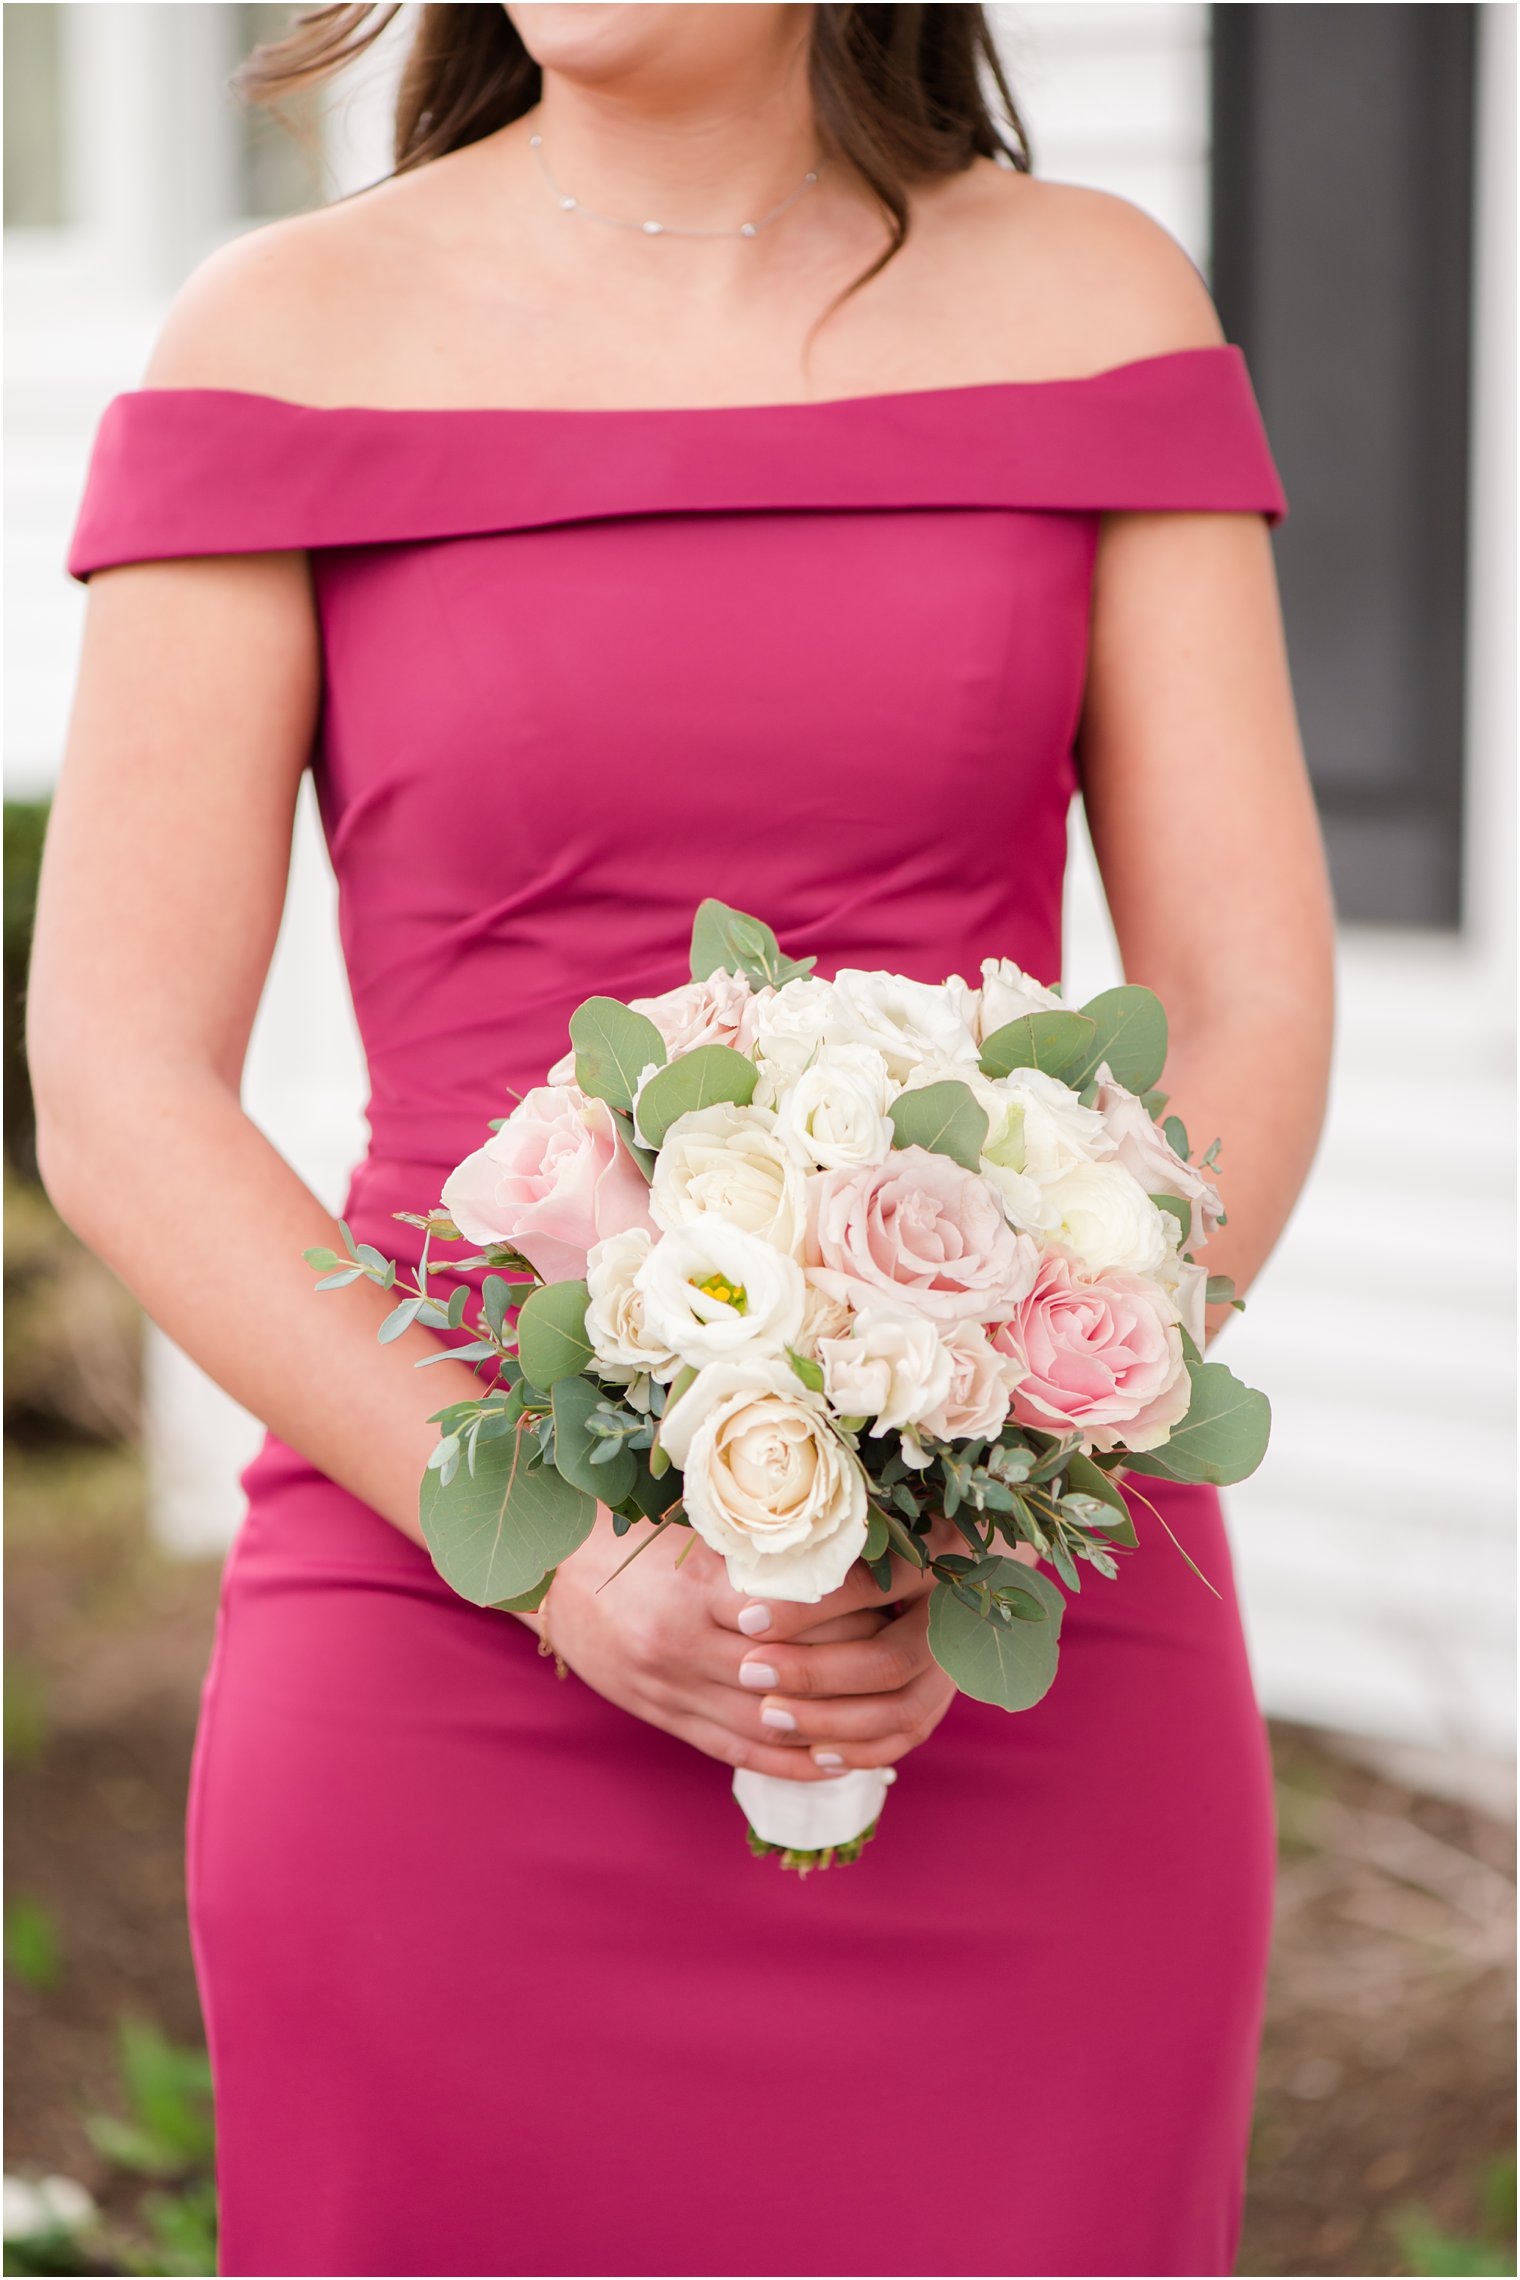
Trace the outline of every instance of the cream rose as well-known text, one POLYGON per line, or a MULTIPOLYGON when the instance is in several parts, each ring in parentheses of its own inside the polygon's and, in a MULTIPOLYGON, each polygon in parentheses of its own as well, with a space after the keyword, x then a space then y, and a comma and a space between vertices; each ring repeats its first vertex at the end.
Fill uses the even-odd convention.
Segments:
POLYGON ((586 1278, 590 1299, 584 1323, 601 1378, 627 1386, 635 1407, 648 1410, 650 1381, 669 1381, 680 1367, 675 1353, 647 1333, 643 1295, 635 1279, 651 1251, 652 1237, 646 1229, 635 1229, 610 1237, 594 1246, 588 1257, 586 1278))
POLYGON ((824 1371, 826 1393, 835 1413, 841 1417, 874 1419, 871 1432, 877 1436, 917 1422, 945 1401, 951 1389, 952 1367, 949 1353, 934 1324, 922 1315, 874 1312, 856 1317, 848 1334, 821 1341, 817 1354, 824 1371))
POLYGON ((836 1169, 882 1162, 891 1150, 894 1132, 886 1111, 893 1089, 884 1057, 871 1045, 829 1044, 803 1073, 777 1095, 776 1126, 778 1135, 799 1161, 811 1168, 836 1169))
POLYGON ((650 1195, 651 1216, 662 1229, 671 1230, 713 1213, 788 1253, 800 1253, 807 1220, 804 1171, 778 1131, 778 1118, 766 1109, 722 1103, 678 1117, 669 1127, 657 1157, 650 1195))
POLYGON ((1089 1274, 1115 1272, 1133 1275, 1155 1275, 1165 1264, 1179 1229, 1176 1219, 1158 1208, 1138 1181, 1118 1163, 1102 1162, 1076 1166, 1044 1189, 1047 1235, 1074 1255, 1089 1274))
POLYGON ((1000 1432, 1008 1414, 1010 1396, 1006 1366, 980 1323, 957 1323, 942 1343, 949 1366, 949 1382, 944 1397, 917 1420, 921 1430, 942 1441, 994 1437, 1000 1432))
POLYGON ((850 1305, 844 1299, 818 1288, 810 1272, 805 1272, 806 1296, 802 1326, 795 1344, 795 1351, 815 1359, 818 1347, 823 1338, 844 1336, 854 1318, 850 1305))
POLYGON ((1191 1205, 1191 1227, 1187 1248, 1202 1248, 1224 1213, 1219 1193, 1202 1171, 1180 1157, 1147 1111, 1142 1100, 1108 1076, 1105 1069, 1097 1105, 1115 1152, 1115 1160, 1134 1176, 1148 1194, 1168 1193, 1191 1205))
POLYGON ((860 1464, 831 1425, 823 1400, 802 1386, 786 1361, 758 1357, 706 1366, 668 1412, 660 1428, 660 1443, 682 1472, 684 1506, 698 1535, 725 1559, 733 1589, 760 1598, 812 1604, 840 1586, 866 1543, 868 1490, 860 1464))
POLYGON ((972 1026, 975 1002, 958 976, 943 984, 927 984, 886 972, 846 968, 837 973, 833 987, 852 1033, 881 1052, 893 1081, 901 1086, 926 1067, 944 1074, 977 1067, 978 1049, 972 1026))
POLYGON ((807 1289, 798 1262, 763 1239, 712 1214, 707 1214, 663 1234, 636 1273, 635 1284, 643 1299, 646 1334, 695 1368, 741 1355, 778 1355, 796 1342, 804 1316, 807 1289))

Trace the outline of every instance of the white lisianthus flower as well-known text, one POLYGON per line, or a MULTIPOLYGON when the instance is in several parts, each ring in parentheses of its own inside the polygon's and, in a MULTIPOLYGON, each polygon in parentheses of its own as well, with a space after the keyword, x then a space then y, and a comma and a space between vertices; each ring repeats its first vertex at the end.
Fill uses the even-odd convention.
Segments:
POLYGON ((1058 995, 1032 978, 1011 959, 983 960, 977 1038, 983 1041, 1014 1020, 1039 1012, 1067 1010, 1058 995))
POLYGON ((778 1130, 778 1118, 767 1109, 720 1103, 682 1115, 670 1125, 658 1154, 650 1192, 650 1211, 657 1225, 668 1231, 713 1213, 788 1253, 800 1253, 806 1226, 805 1173, 778 1130))
POLYGON ((978 1048, 971 1024, 973 1005, 965 984, 956 976, 951 984, 927 984, 883 971, 846 969, 836 975, 833 987, 855 1034, 882 1053, 893 1081, 902 1086, 927 1066, 942 1074, 977 1067, 978 1048))
POLYGON ((1180 1157, 1146 1109, 1142 1100, 1112 1079, 1105 1066, 1099 1071, 1101 1082, 1097 1106, 1115 1151, 1115 1160, 1131 1172, 1149 1194, 1168 1193, 1191 1204, 1191 1228, 1187 1247, 1201 1249, 1224 1214, 1218 1191, 1201 1170, 1180 1157))
POLYGON ((893 1089, 884 1058, 873 1046, 830 1043, 795 1081, 780 1091, 776 1105, 776 1130, 797 1159, 811 1168, 835 1169, 882 1162, 893 1146, 893 1128, 885 1112, 893 1089))
POLYGON ((627 1387, 634 1407, 648 1411, 650 1380, 668 1382, 680 1368, 677 1356, 666 1346, 648 1336, 643 1297, 635 1278, 651 1252, 653 1239, 646 1229, 633 1229, 595 1244, 588 1256, 586 1279, 590 1297, 584 1324, 601 1378, 627 1387))
POLYGON ((759 1095, 769 1102, 815 1061, 822 1047, 861 1041, 831 982, 815 976, 796 977, 766 995, 757 1008, 752 1051, 762 1074, 759 1095))
POLYGON ((818 1356, 824 1370, 825 1390, 834 1412, 842 1417, 875 1419, 870 1431, 876 1436, 919 1421, 945 1401, 952 1385, 951 1357, 934 1324, 921 1315, 874 1312, 856 1317, 848 1334, 821 1341, 818 1356))
POLYGON ((1120 1273, 1135 1276, 1154 1276, 1165 1266, 1179 1228, 1176 1219, 1156 1206, 1133 1175, 1112 1161, 1078 1165, 1043 1190, 1049 1221, 1045 1233, 1077 1259, 1088 1274, 1120 1273))
POLYGON ((978 1323, 955 1324, 943 1342, 950 1369, 949 1382, 945 1397, 916 1420, 923 1431, 942 1441, 994 1437, 1002 1430, 1010 1404, 1007 1362, 992 1346, 984 1328, 978 1323))
POLYGON ((1207 1267, 1184 1259, 1179 1248, 1171 1251, 1155 1279, 1175 1307, 1182 1326, 1202 1355, 1207 1334, 1206 1309, 1207 1267))
POLYGON ((762 1238, 709 1213, 665 1233, 654 1245, 634 1279, 643 1298, 646 1335, 673 1350, 682 1363, 697 1367, 739 1356, 776 1356, 796 1342, 806 1306, 806 1286, 797 1261, 762 1238))
POLYGON ((785 1360, 757 1357, 706 1366, 664 1417, 660 1443, 682 1472, 685 1509, 699 1536, 725 1560, 734 1590, 767 1599, 811 1604, 839 1587, 864 1546, 867 1532, 867 1485, 858 1460, 836 1433, 821 1398, 803 1386, 785 1360))

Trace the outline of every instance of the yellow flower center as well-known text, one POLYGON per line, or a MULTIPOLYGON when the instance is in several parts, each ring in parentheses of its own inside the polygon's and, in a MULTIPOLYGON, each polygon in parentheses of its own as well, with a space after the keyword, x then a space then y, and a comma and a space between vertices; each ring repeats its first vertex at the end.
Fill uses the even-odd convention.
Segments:
POLYGON ((733 1285, 722 1273, 715 1272, 704 1279, 691 1278, 691 1286, 741 1315, 747 1311, 747 1291, 744 1285, 733 1285))

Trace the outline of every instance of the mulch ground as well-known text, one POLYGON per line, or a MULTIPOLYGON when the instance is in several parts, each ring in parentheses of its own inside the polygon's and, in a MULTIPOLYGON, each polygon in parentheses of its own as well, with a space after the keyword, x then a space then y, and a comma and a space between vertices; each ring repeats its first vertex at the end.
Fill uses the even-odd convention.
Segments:
MULTIPOLYGON (((1381 1780, 1303 1730, 1275 1733, 1283 1845, 1278 1937, 1240 2272, 1260 2276, 1516 2271, 1506 2238, 1504 2163, 1514 2144, 1513 1830, 1506 1822, 1381 1780)), ((115 2038, 119 2017, 136 2013, 185 2044, 200 2033, 183 1916, 181 1846, 188 1759, 216 1589, 212 1567, 163 1559, 143 1539, 140 1471, 129 1450, 64 1445, 15 1451, 9 1469, 7 1592, 7 1893, 42 1908, 57 1949, 57 1975, 41 1986, 7 1971, 6 2169, 66 2173, 120 2207, 123 2195, 84 2131, 89 2113, 119 2107, 115 2038)))

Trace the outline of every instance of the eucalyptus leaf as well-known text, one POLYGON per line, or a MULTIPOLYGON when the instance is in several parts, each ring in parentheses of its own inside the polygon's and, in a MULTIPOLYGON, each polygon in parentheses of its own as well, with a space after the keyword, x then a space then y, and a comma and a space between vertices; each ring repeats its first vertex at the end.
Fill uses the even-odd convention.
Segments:
POLYGON ((660 1148, 669 1129, 680 1116, 720 1103, 747 1105, 753 1096, 759 1072, 746 1056, 724 1045, 700 1046, 658 1070, 645 1086, 639 1098, 637 1118, 639 1130, 650 1146, 660 1148))
POLYGON ((1243 1384, 1221 1363, 1188 1362, 1193 1395, 1185 1418, 1160 1449, 1140 1454, 1126 1454, 1124 1461, 1130 1471, 1156 1477, 1221 1486, 1240 1481, 1256 1470, 1267 1448, 1271 1421, 1270 1405, 1262 1393, 1243 1384))
POLYGON ((867 1537, 861 1556, 866 1563, 874 1568, 889 1553, 890 1543, 888 1527, 885 1517, 873 1504, 868 1504, 867 1517, 867 1537))
POLYGON ((1190 1152, 1188 1134, 1182 1120, 1175 1115, 1167 1115, 1162 1123, 1163 1135, 1175 1153, 1184 1161, 1188 1159, 1190 1152))
POLYGON ((494 1607, 503 1612, 522 1613, 535 1612, 542 1605, 557 1570, 551 1569, 537 1584, 517 1596, 492 1603, 494 1607))
POLYGON ((1096 1023, 1084 1014, 1063 1010, 1025 1015, 997 1030, 983 1042, 980 1065, 985 1076, 999 1078, 1019 1067, 1033 1067, 1063 1080, 1068 1068, 1080 1067, 1096 1035, 1096 1023))
POLYGON ((1118 1528, 1105 1527, 1104 1532, 1114 1540, 1131 1544, 1136 1541, 1133 1524, 1127 1505, 1116 1483, 1104 1471, 1081 1452, 1073 1452, 1066 1462, 1065 1473, 1067 1490, 1095 1499, 1110 1509, 1128 1533, 1126 1537, 1118 1528))
POLYGON ((621 1503, 631 1494, 638 1476, 634 1456, 624 1448, 595 1460, 607 1445, 589 1428, 588 1419, 605 1398, 602 1389, 584 1376, 566 1376, 553 1383, 551 1398, 555 1430, 554 1454, 556 1467, 566 1480, 610 1507, 621 1503))
POLYGON ((590 1534, 596 1517, 596 1498, 569 1484, 554 1467, 535 1460, 530 1438, 522 1432, 479 1444, 473 1473, 461 1468, 448 1483, 435 1472, 425 1473, 420 1496, 421 1529, 434 1563, 452 1589, 477 1606, 498 1606, 530 1592, 590 1534))
POLYGON ((1168 1043, 1167 1018, 1159 999, 1149 989, 1128 983, 1099 994, 1081 1009, 1095 1024, 1095 1036, 1074 1070, 1063 1080, 1080 1088, 1093 1078, 1100 1065, 1106 1063, 1115 1080, 1132 1092, 1143 1095, 1157 1084, 1164 1067, 1168 1043))
POLYGON ((315 1290, 321 1291, 343 1287, 351 1283, 363 1275, 363 1268, 354 1266, 326 1275, 313 1286, 315 1290))
POLYGON ((488 1274, 484 1279, 481 1293, 484 1310, 489 1327, 498 1339, 505 1335, 507 1309, 516 1303, 516 1296, 510 1283, 500 1275, 488 1274))
POLYGON ((566 1282, 543 1286, 524 1302, 517 1319, 518 1356, 527 1378, 536 1387, 548 1393, 561 1378, 582 1374, 594 1357, 584 1328, 589 1295, 585 1282, 566 1282))
POLYGON ((798 961, 783 954, 772 930, 763 922, 709 897, 700 904, 694 918, 691 946, 692 980, 704 980, 719 970, 745 975, 755 986, 781 986, 785 981, 810 974, 817 961, 813 956, 798 961))
POLYGON ((944 1155, 973 1172, 979 1168, 981 1152, 988 1135, 988 1117, 967 1086, 953 1078, 901 1093, 888 1109, 898 1149, 916 1146, 944 1155))
POLYGON ((584 1002, 570 1018, 569 1033, 575 1052, 575 1079, 582 1092, 624 1112, 631 1110, 642 1072, 651 1064, 662 1066, 668 1057, 662 1034, 651 1020, 611 997, 595 996, 584 1002))
POLYGON ((988 1579, 993 1591, 1008 1590, 1038 1600, 1044 1612, 1044 1620, 1029 1620, 1022 1605, 1014 1609, 1024 1619, 1005 1623, 994 1614, 989 1620, 965 1605, 951 1587, 936 1585, 930 1599, 928 1636, 931 1653, 963 1693, 1011 1711, 1028 1708, 1044 1697, 1055 1677, 1064 1600, 1058 1588, 1036 1570, 1010 1559, 999 1559, 997 1576, 988 1579))
POLYGON ((411 1297, 397 1305, 381 1324, 377 1333, 378 1342, 387 1343, 392 1342, 410 1328, 422 1309, 424 1301, 411 1297))

